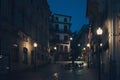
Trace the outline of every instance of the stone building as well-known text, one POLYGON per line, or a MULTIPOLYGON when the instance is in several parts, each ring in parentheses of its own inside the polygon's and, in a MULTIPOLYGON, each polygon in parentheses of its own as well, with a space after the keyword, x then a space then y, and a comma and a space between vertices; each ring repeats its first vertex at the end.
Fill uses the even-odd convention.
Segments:
POLYGON ((69 37, 70 39, 70 34, 71 20, 71 16, 64 15, 60 14, 52 14, 51 20, 50 33, 50 44, 51 50, 52 52, 50 53, 55 53, 54 56, 55 56, 55 60, 67 60, 70 50, 70 41, 69 37), (53 47, 56 47, 57 48, 56 53, 53 49, 53 47))
POLYGON ((120 26, 119 28, 120 20, 120 1, 118 0, 88 0, 87 7, 87 17, 89 18, 90 22, 90 23, 92 26, 92 30, 94 35, 93 38, 92 38, 94 42, 93 43, 95 53, 96 51, 95 47, 97 44, 97 38, 96 31, 97 27, 101 27, 103 30, 103 35, 101 37, 102 42, 103 46, 102 45, 102 50, 101 54, 102 58, 101 60, 104 65, 103 66, 104 70, 103 71, 107 74, 111 76, 109 76, 110 80, 118 80, 120 79, 119 75, 120 77, 120 53, 119 55, 120 51, 120 26))
POLYGON ((40 65, 48 61, 49 51, 49 31, 48 27, 49 23, 49 17, 51 14, 51 12, 48 5, 47 0, 1 0, 0 3, 0 71, 2 72, 13 71, 17 71, 25 69, 29 67, 33 67, 35 64, 36 62, 36 65, 40 65), (35 52, 35 48, 33 45, 34 42, 36 42, 38 46, 37 47, 35 52), (36 56, 35 54, 36 51, 36 56))
POLYGON ((89 26, 88 24, 84 24, 81 28, 79 32, 78 33, 78 37, 77 42, 79 43, 76 43, 81 45, 79 46, 77 46, 81 57, 83 57, 84 59, 82 59, 86 61, 89 59, 85 59, 86 57, 88 57, 87 49, 87 45, 89 42, 88 38, 89 26))

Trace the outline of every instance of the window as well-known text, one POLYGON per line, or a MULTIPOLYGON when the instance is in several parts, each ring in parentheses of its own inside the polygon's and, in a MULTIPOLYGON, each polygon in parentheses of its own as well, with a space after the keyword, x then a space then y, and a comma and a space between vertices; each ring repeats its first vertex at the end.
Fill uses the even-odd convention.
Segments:
POLYGON ((55 30, 58 31, 59 31, 59 25, 57 23, 55 26, 55 30))
POLYGON ((67 25, 64 25, 64 31, 67 31, 67 25))
POLYGON ((67 41, 68 40, 68 36, 64 36, 64 40, 67 41))
POLYGON ((65 52, 68 52, 68 46, 65 46, 65 52))
POLYGON ((55 20, 58 21, 58 17, 55 17, 55 20))
POLYGON ((27 48, 24 47, 23 50, 23 63, 27 64, 28 62, 28 52, 27 48))
POLYGON ((64 22, 67 22, 67 18, 64 18, 64 22))
POLYGON ((63 52, 63 45, 60 45, 60 51, 63 52))
POLYGON ((56 35, 56 38, 54 39, 59 40, 59 35, 56 35))

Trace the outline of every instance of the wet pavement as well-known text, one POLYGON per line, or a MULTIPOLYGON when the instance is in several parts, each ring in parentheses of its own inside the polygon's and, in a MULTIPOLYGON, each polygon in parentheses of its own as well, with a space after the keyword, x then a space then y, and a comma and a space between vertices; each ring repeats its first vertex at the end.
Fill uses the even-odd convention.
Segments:
POLYGON ((59 64, 48 64, 50 65, 45 65, 47 66, 37 68, 37 70, 35 71, 31 69, 29 70, 23 71, 25 72, 14 73, 9 76, 3 75, 5 76, 2 76, 0 80, 98 80, 98 77, 96 72, 95 69, 86 69, 88 68, 78 69, 73 71, 72 69, 70 70, 65 70, 64 67, 63 67, 59 64))

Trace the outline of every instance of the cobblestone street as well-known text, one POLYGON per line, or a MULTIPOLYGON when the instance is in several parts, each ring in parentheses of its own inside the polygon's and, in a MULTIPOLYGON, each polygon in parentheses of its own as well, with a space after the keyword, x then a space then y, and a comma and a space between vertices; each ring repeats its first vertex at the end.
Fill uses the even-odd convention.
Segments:
MULTIPOLYGON (((60 64, 51 64, 47 65, 43 67, 37 68, 37 71, 33 71, 31 68, 31 70, 27 70, 22 72, 11 74, 11 76, 8 76, 10 77, 4 75, 1 80, 98 80, 97 77, 97 72, 93 69, 86 69, 88 68, 73 71, 71 70, 66 70, 62 67, 61 66, 60 64)), ((107 80, 105 79, 101 78, 103 79, 101 80, 107 80)))

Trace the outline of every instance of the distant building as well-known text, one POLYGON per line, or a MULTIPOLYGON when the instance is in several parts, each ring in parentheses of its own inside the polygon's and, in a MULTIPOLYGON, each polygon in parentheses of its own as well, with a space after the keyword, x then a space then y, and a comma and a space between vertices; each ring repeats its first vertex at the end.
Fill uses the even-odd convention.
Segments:
POLYGON ((48 61, 49 51, 49 31, 48 27, 49 23, 48 24, 49 18, 49 17, 51 14, 51 12, 47 3, 47 0, 8 0, 1 0, 0 3, 0 72, 4 72, 11 71, 21 70, 25 69, 29 67, 33 67, 36 62, 36 65, 40 65, 48 61), (36 60, 35 57, 35 49, 33 45, 33 44, 35 41, 38 45, 36 49, 36 60))
MULTIPOLYGON (((88 54, 88 49, 87 45, 89 44, 88 36, 89 30, 89 25, 88 24, 84 24, 81 28, 78 33, 77 42, 76 40, 77 44, 76 43, 78 51, 79 52, 79 56, 83 58, 82 59, 86 61, 87 63, 88 59, 88 58, 90 54, 89 52, 88 54)), ((77 50, 76 49, 76 51, 77 51, 77 50)))
POLYGON ((49 28, 50 32, 50 42, 51 52, 52 50, 51 54, 54 54, 55 58, 54 56, 55 60, 67 60, 70 50, 70 41, 69 37, 70 39, 70 34, 71 20, 71 16, 64 15, 58 14, 53 14, 51 17, 51 24, 49 28), (57 48, 55 52, 54 51, 53 47, 56 47, 57 48))

